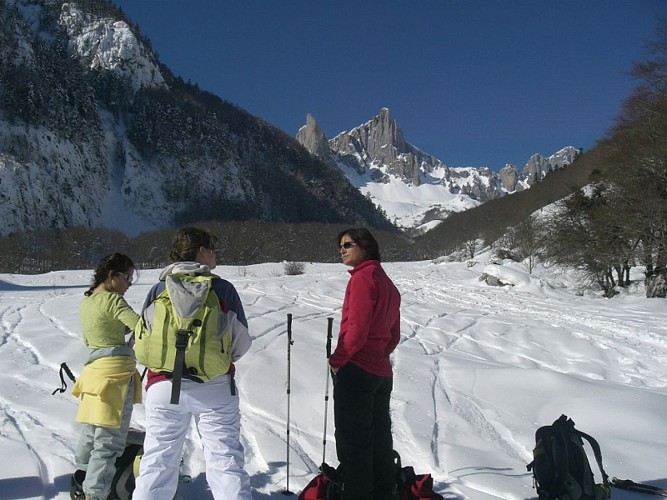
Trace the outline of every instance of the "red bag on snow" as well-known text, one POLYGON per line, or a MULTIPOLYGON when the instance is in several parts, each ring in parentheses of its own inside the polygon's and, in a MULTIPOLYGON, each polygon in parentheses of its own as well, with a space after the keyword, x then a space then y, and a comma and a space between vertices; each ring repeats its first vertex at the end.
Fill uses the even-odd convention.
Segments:
POLYGON ((433 479, 430 474, 415 475, 415 482, 412 484, 407 484, 403 486, 400 495, 400 500, 444 500, 444 497, 437 493, 433 492, 433 479))
POLYGON ((340 500, 339 488, 336 470, 324 463, 321 467, 322 472, 313 478, 299 495, 298 500, 340 500))
POLYGON ((394 450, 394 461, 397 477, 397 484, 400 495, 400 500, 444 500, 444 497, 433 491, 433 479, 430 473, 416 475, 412 466, 401 467, 400 455, 394 450))
MULTIPOLYGON (((399 454, 394 451, 394 461, 396 469, 397 484, 400 500, 444 500, 444 497, 437 493, 433 492, 433 479, 430 473, 416 475, 412 466, 402 467, 399 454)), ((338 471, 324 463, 321 468, 323 472, 314 477, 299 495, 298 500, 340 500, 338 471)))

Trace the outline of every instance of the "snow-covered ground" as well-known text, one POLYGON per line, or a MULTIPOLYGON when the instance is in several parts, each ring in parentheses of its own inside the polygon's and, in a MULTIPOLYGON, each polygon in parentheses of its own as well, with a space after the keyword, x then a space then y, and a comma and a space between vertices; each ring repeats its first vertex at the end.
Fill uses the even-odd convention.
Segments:
MULTIPOLYGON (((405 464, 434 475, 436 490, 449 500, 523 500, 536 497, 526 466, 531 459, 535 430, 565 413, 599 441, 607 474, 667 487, 667 301, 643 298, 642 286, 610 300, 590 294, 579 295, 572 275, 539 269, 531 277, 519 263, 488 267, 482 258, 474 265, 452 262, 385 263, 385 268, 402 293, 402 339, 394 356, 395 382, 392 405, 394 443, 405 464), (516 285, 492 288, 478 279, 486 271, 516 285)), ((238 383, 242 396, 243 438, 255 499, 280 498, 286 486, 297 494, 315 474, 326 450, 326 461, 336 466, 332 400, 325 404, 327 318, 334 317, 334 343, 348 273, 342 264, 308 264, 302 276, 285 276, 280 262, 243 267, 218 267, 217 273, 235 283, 245 306, 254 343, 250 352, 238 363, 238 383), (286 314, 292 314, 289 476, 287 472, 287 352, 286 314), (325 405, 328 410, 326 449, 323 443, 325 405)), ((77 402, 69 393, 50 395, 59 384, 58 367, 65 360, 77 374, 86 355, 79 329, 78 307, 92 271, 63 271, 34 276, 0 274, 0 455, 0 499, 67 498, 78 431, 74 419, 77 402)), ((212 498, 205 485, 203 456, 195 432, 191 431, 185 452, 183 472, 194 479, 182 485, 182 498, 212 498)), ((145 269, 126 297, 138 310, 158 271, 145 269)), ((643 495, 614 489, 613 499, 640 499, 643 495)), ((136 427, 143 425, 143 406, 137 405, 133 419, 136 427)))

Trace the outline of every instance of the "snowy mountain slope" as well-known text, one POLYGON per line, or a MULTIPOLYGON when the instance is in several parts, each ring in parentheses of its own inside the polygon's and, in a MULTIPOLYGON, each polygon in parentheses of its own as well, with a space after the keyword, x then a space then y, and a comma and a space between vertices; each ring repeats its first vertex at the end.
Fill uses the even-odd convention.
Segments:
POLYGON ((104 0, 73 2, 42 0, 0 0, 0 202, 0 235, 45 228, 106 227, 133 236, 150 229, 158 229, 206 219, 241 219, 245 217, 284 222, 335 222, 352 221, 385 229, 394 229, 376 208, 346 181, 339 171, 333 171, 296 146, 291 138, 255 116, 176 77, 158 61, 148 42, 114 5, 104 0))
POLYGON ((75 3, 64 3, 60 14, 59 23, 66 28, 71 53, 77 55, 89 69, 113 72, 118 77, 128 80, 135 91, 142 87, 155 88, 168 88, 165 80, 152 53, 141 44, 126 22, 109 17, 99 17, 88 13, 83 10, 75 3))

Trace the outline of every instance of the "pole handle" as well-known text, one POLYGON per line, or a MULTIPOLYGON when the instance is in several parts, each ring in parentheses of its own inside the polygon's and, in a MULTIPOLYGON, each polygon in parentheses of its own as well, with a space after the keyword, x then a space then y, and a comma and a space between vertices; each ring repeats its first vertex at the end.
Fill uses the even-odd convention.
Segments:
POLYGON ((327 336, 326 351, 327 359, 331 357, 332 336, 333 324, 333 318, 330 317, 328 318, 327 336))

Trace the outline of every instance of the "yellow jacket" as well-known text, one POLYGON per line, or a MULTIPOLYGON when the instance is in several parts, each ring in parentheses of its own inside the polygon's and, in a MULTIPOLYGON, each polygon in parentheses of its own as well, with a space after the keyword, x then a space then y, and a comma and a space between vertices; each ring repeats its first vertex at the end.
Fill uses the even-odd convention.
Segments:
POLYGON ((141 381, 140 375, 136 369, 136 362, 131 356, 111 356, 98 359, 84 366, 82 371, 72 390, 72 394, 80 399, 79 407, 76 418, 77 422, 115 428, 120 427, 124 403, 127 396, 130 378, 134 376, 134 403, 141 403, 142 398, 141 381))

